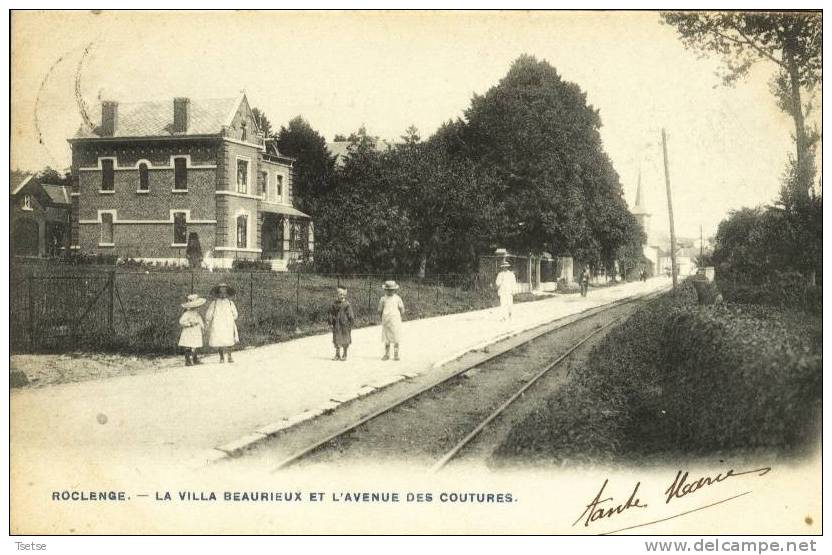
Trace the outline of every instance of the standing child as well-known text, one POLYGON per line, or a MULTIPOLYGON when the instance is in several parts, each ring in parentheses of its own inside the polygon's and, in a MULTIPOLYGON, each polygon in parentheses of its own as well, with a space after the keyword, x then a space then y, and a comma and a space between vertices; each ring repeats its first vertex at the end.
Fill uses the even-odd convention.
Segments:
POLYGON ((205 304, 206 299, 200 297, 196 294, 188 294, 186 302, 181 304, 182 308, 185 309, 179 320, 181 331, 178 346, 185 348, 185 365, 190 366, 193 364, 201 364, 198 358, 197 350, 203 346, 203 337, 204 323, 202 317, 197 309, 205 304))
POLYGON ((209 346, 218 348, 220 364, 225 362, 225 351, 228 350, 228 362, 232 363, 231 349, 239 340, 238 330, 235 322, 238 316, 238 312, 234 303, 229 297, 234 296, 235 292, 234 288, 225 283, 221 283, 211 289, 211 293, 214 298, 207 309, 206 316, 209 327, 209 346))
POLYGON ((351 342, 351 330, 354 320, 354 314, 350 303, 346 300, 347 292, 346 288, 338 287, 337 292, 336 299, 330 308, 329 315, 329 322, 332 327, 333 333, 333 342, 335 349, 335 355, 333 360, 337 360, 346 361, 348 349, 351 342), (343 350, 343 357, 340 353, 341 347, 343 350))
POLYGON ((394 350, 394 360, 399 361, 399 347, 401 332, 402 320, 402 316, 405 310, 402 299, 395 293, 399 288, 395 281, 390 280, 384 283, 385 296, 381 297, 378 306, 378 311, 382 324, 382 340, 385 345, 385 353, 381 360, 389 360, 390 345, 393 344, 394 350))

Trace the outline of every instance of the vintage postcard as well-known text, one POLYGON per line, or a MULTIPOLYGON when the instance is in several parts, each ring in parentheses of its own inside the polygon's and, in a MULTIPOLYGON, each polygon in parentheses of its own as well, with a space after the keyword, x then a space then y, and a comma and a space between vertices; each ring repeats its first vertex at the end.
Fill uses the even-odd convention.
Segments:
POLYGON ((783 535, 781 550, 807 551, 821 533, 822 287, 822 15, 820 11, 12 11, 10 15, 10 531, 11 535, 310 534, 783 535))

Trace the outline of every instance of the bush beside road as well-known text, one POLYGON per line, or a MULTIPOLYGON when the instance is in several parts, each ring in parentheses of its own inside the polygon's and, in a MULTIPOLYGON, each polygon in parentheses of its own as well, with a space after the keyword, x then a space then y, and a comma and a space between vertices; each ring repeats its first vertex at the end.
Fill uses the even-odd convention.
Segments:
POLYGON ((648 302, 609 334, 590 354, 587 364, 574 368, 570 381, 547 402, 544 409, 532 414, 516 426, 496 454, 496 462, 531 460, 565 463, 607 463, 655 454, 685 455, 735 452, 757 449, 793 453, 817 441, 821 396, 821 317, 767 306, 734 304, 698 307, 691 282, 685 282, 679 289, 648 302))

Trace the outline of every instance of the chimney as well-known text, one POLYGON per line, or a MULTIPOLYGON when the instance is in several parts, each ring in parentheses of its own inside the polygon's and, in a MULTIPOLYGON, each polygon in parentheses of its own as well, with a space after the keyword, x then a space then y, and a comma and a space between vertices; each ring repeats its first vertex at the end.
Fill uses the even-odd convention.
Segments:
POLYGON ((188 130, 190 119, 190 98, 176 97, 174 100, 174 114, 173 133, 186 133, 188 130))
POLYGON ((118 118, 118 102, 114 101, 102 101, 101 110, 102 108, 101 133, 104 136, 114 136, 117 128, 118 118))

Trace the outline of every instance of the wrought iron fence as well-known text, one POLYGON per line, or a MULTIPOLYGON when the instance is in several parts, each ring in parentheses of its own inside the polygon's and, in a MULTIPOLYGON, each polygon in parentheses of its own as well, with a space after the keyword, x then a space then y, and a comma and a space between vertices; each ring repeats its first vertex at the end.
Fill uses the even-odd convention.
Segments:
POLYGON ((492 294, 479 275, 444 274, 420 278, 409 275, 383 274, 319 274, 224 270, 218 271, 175 269, 121 270, 98 266, 69 266, 56 263, 34 265, 27 269, 13 268, 10 292, 11 352, 38 352, 78 350, 123 351, 142 353, 169 353, 175 350, 179 332, 178 319, 182 311, 180 305, 190 292, 209 297, 212 288, 223 281, 232 287, 239 314, 238 323, 242 343, 257 345, 327 330, 327 312, 334 299, 336 287, 346 287, 359 326, 376 323, 376 312, 384 281, 392 279, 399 283, 409 319, 488 307, 493 304, 492 294))

